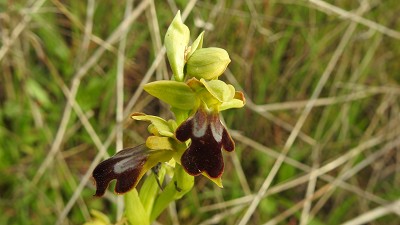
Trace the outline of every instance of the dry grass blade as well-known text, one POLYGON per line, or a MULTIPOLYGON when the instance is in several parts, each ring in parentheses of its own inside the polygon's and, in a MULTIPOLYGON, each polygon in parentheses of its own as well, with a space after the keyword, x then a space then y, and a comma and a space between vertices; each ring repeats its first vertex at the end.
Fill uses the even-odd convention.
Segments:
POLYGON ((342 224, 343 225, 356 225, 367 224, 375 220, 380 217, 384 216, 394 211, 398 212, 399 215, 400 213, 400 200, 398 200, 384 206, 380 206, 376 208, 354 218, 342 224))
MULTIPOLYGON (((119 44, 117 62, 116 85, 116 111, 115 109, 116 115, 116 146, 117 152, 123 149, 123 125, 124 113, 123 115, 124 109, 124 75, 125 55, 126 43, 126 39, 129 29, 126 29, 123 33, 119 44)), ((123 215, 123 197, 117 197, 117 217, 119 221, 123 215)), ((124 19, 127 19, 129 15, 132 10, 133 0, 127 0, 126 3, 125 11, 124 15, 124 19)))
MULTIPOLYGON (((384 88, 369 88, 371 89, 362 90, 351 93, 346 95, 340 96, 321 98, 316 99, 315 103, 315 107, 319 107, 330 106, 330 105, 346 103, 354 101, 358 101, 367 98, 371 97, 375 95, 387 93, 391 91, 384 88)), ((256 111, 261 113, 267 111, 272 112, 270 111, 287 110, 295 110, 303 108, 306 106, 308 101, 304 100, 302 101, 284 102, 276 103, 272 103, 264 105, 256 105, 251 108, 256 111)))
POLYGON ((7 39, 3 45, 0 50, 0 62, 7 53, 10 48, 14 43, 16 41, 17 41, 19 36, 23 31, 32 19, 32 15, 38 12, 38 11, 46 1, 47 0, 37 0, 32 6, 32 7, 25 10, 25 13, 21 22, 15 27, 11 33, 10 37, 7 39))
POLYGON ((352 13, 351 13, 333 5, 323 1, 319 0, 309 0, 310 3, 313 4, 324 11, 334 13, 340 16, 344 19, 348 19, 357 23, 361 24, 386 35, 396 39, 400 39, 400 32, 397 31, 386 27, 380 24, 370 20, 364 18, 356 14, 352 13))

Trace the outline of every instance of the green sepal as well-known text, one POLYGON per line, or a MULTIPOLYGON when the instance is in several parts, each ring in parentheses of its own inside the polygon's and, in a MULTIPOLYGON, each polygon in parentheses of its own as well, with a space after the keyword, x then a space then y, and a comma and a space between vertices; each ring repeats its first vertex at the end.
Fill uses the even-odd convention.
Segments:
POLYGON ((144 86, 144 90, 155 97, 176 108, 184 110, 190 110, 194 108, 198 105, 198 100, 195 94, 189 86, 185 83, 176 81, 166 80, 160 80, 162 81, 157 81, 149 83, 144 86))
MULTIPOLYGON (((192 111, 198 108, 197 104, 193 109, 189 110, 185 110, 174 107, 171 107, 171 111, 174 113, 176 121, 175 122, 176 127, 174 128, 174 132, 180 124, 188 118, 192 111)), ((199 101, 197 98, 196 103, 197 101, 199 105, 199 101)))
POLYGON ((195 51, 202 48, 203 43, 204 31, 200 33, 200 34, 192 44, 190 47, 190 51, 187 55, 186 57, 187 59, 190 58, 190 57, 194 52, 195 51))
POLYGON ((202 48, 195 50, 192 54, 188 59, 186 65, 186 74, 191 77, 195 77, 199 79, 202 78, 209 80, 216 79, 225 71, 228 65, 231 61, 227 52, 227 51, 221 48, 210 47, 208 48, 202 48))
POLYGON ((183 23, 181 17, 179 10, 170 25, 167 31, 164 39, 166 50, 167 55, 175 80, 179 81, 183 81, 184 77, 184 73, 183 72, 185 64, 185 52, 189 42, 190 34, 189 28, 183 23))
POLYGON ((131 113, 131 118, 135 120, 146 121, 151 123, 148 128, 149 132, 153 134, 154 135, 159 136, 174 137, 174 131, 175 130, 170 127, 170 123, 163 119, 159 117, 150 115, 147 115, 143 113, 133 113, 132 115, 131 113))

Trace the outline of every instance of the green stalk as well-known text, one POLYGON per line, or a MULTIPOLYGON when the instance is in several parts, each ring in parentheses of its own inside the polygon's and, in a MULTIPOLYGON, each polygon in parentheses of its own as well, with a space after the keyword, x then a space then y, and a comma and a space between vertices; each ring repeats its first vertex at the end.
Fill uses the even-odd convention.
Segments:
POLYGON ((139 198, 140 198, 148 218, 149 218, 153 208, 154 204, 155 201, 160 188, 158 185, 157 180, 157 178, 162 185, 166 172, 166 170, 164 166, 162 166, 158 172, 158 176, 154 173, 152 173, 147 177, 142 186, 139 192, 139 198))
MULTIPOLYGON (((167 185, 165 189, 159 195, 156 199, 154 203, 153 208, 150 215, 150 221, 154 221, 165 209, 170 203, 174 201, 183 197, 187 193, 191 190, 194 184, 194 177, 186 173, 181 165, 177 164, 176 163, 174 171, 174 175, 171 181, 167 185)), ((180 110, 176 108, 171 108, 171 111, 175 113, 176 123, 179 125, 189 117, 189 112, 185 110, 180 110)))
POLYGON ((187 193, 191 190, 194 184, 194 177, 186 173, 180 164, 176 164, 174 172, 174 176, 172 180, 168 184, 164 190, 157 198, 154 204, 154 206, 150 216, 150 221, 154 221, 165 209, 171 202, 181 198, 187 193))

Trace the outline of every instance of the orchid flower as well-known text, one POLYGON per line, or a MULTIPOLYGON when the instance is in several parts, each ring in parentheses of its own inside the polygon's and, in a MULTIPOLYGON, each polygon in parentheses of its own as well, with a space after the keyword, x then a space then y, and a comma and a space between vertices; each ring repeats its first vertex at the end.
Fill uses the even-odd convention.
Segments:
POLYGON ((171 162, 172 167, 175 163, 179 163, 190 176, 204 175, 222 188, 221 176, 224 170, 224 164, 222 150, 230 152, 234 151, 235 145, 226 128, 220 120, 220 112, 227 109, 244 107, 245 101, 243 93, 236 91, 234 87, 218 79, 231 61, 227 52, 220 48, 202 48, 204 32, 200 34, 196 40, 189 47, 189 29, 182 23, 179 12, 165 35, 165 45, 167 49, 167 55, 173 74, 173 80, 155 81, 144 85, 144 90, 155 97, 163 101, 171 106, 171 110, 175 115, 175 120, 167 121, 160 117, 138 113, 131 114, 132 119, 145 121, 150 123, 148 130, 150 134, 145 143, 132 148, 125 149, 99 164, 95 169, 93 173, 97 190, 95 196, 102 196, 112 180, 116 179, 115 192, 119 194, 124 193, 135 187, 146 172, 160 162, 171 162))

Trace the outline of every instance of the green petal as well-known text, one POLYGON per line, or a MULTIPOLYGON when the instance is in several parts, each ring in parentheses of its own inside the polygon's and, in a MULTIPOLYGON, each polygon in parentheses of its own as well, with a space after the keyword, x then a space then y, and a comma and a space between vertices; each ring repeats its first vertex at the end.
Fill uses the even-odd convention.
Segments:
POLYGON ((203 88, 204 90, 204 84, 203 84, 196 78, 192 78, 186 81, 187 84, 194 92, 198 92, 202 90, 203 88))
POLYGON ((183 23, 181 17, 179 10, 175 17, 171 23, 167 31, 164 39, 166 50, 167 56, 173 72, 175 80, 180 81, 184 80, 184 75, 183 71, 185 64, 185 51, 189 42, 190 34, 189 28, 183 23))
POLYGON ((227 102, 224 102, 220 105, 219 110, 222 111, 233 108, 242 108, 244 106, 244 102, 240 100, 236 99, 233 99, 227 102))
POLYGON ((207 81, 203 79, 199 81, 203 84, 210 94, 220 102, 226 102, 232 100, 235 94, 235 90, 233 86, 229 85, 224 82, 220 80, 215 80, 207 81))
POLYGON ((168 137, 150 136, 146 139, 146 145, 149 149, 156 150, 173 150, 173 147, 168 137))
POLYGON ((229 101, 221 103, 219 110, 221 111, 232 108, 242 108, 245 104, 245 98, 243 94, 243 93, 238 91, 237 93, 236 91, 233 97, 234 98, 229 101))
POLYGON ((143 113, 133 113, 132 115, 131 113, 131 118, 135 120, 146 121, 151 123, 151 125, 149 125, 149 132, 150 132, 155 135, 160 136, 173 137, 174 135, 174 130, 171 128, 169 123, 163 119, 159 117, 150 115, 147 115, 143 113))
POLYGON ((184 110, 190 110, 194 108, 198 105, 198 101, 195 94, 190 87, 186 84, 182 82, 165 80, 157 81, 149 83, 144 86, 144 90, 155 97, 165 102, 173 107, 184 110))
POLYGON ((211 95, 210 91, 204 86, 208 84, 207 83, 203 78, 202 81, 200 81, 196 78, 191 78, 191 79, 187 81, 188 86, 190 86, 190 87, 202 101, 206 104, 208 108, 218 108, 221 103, 221 100, 216 97, 212 94, 211 95))
POLYGON ((171 119, 169 120, 168 121, 169 125, 172 129, 174 132, 178 126, 176 121, 171 119))

